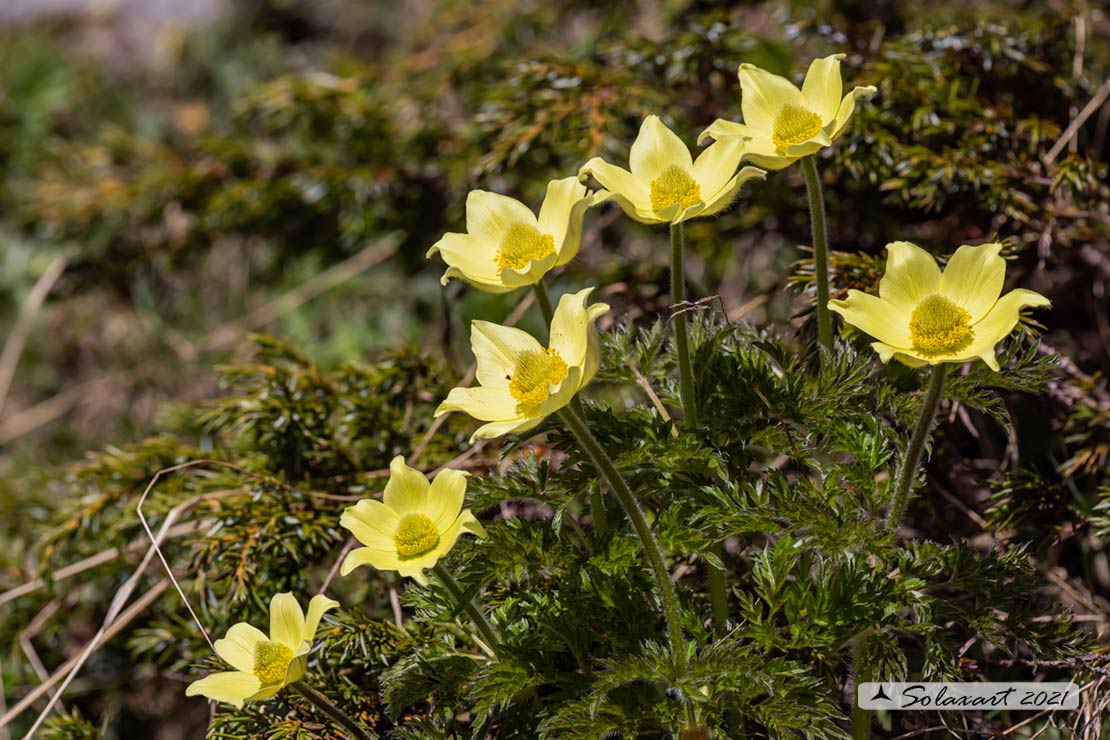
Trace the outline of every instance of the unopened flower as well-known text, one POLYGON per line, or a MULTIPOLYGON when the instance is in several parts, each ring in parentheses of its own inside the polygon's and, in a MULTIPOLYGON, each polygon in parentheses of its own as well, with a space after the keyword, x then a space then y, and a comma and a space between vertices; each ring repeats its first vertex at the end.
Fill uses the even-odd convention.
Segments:
POLYGON ((741 89, 741 108, 744 124, 718 119, 699 137, 699 141, 712 137, 717 143, 747 139, 744 159, 766 169, 775 170, 787 167, 799 158, 812 154, 829 145, 842 133, 855 108, 857 98, 869 98, 877 89, 872 86, 857 87, 842 97, 840 62, 845 54, 836 54, 812 61, 800 90, 789 80, 749 64, 741 64, 738 71, 741 89))
POLYGON ((872 344, 884 363, 894 358, 910 366, 961 363, 980 358, 996 372, 995 346, 1017 326, 1020 308, 1051 305, 1047 298, 1033 291, 1017 289, 1001 295, 1005 277, 1005 260, 1000 256, 1001 244, 993 243, 977 246, 960 246, 942 272, 929 252, 907 242, 889 243, 886 270, 880 282, 878 297, 850 289, 847 299, 829 301, 830 309, 841 314, 846 322, 878 340, 872 344))
POLYGON ((564 265, 574 258, 580 247, 584 214, 593 198, 576 178, 569 177, 549 182, 538 217, 525 205, 510 197, 480 190, 470 191, 466 203, 467 233, 446 233, 427 253, 428 258, 438 252, 449 267, 440 281, 445 285, 451 277, 458 277, 487 292, 502 293, 536 283, 553 267, 564 265))
POLYGON ((185 691, 187 696, 200 695, 241 708, 245 701, 267 699, 286 686, 299 681, 305 673, 307 657, 322 615, 340 604, 322 595, 316 595, 309 601, 307 618, 291 592, 274 595, 270 604, 270 636, 244 622, 237 623, 228 630, 226 637, 213 643, 217 655, 233 667, 235 671, 214 673, 190 684, 185 691))
POLYGON ((466 472, 446 468, 441 470, 431 482, 420 472, 406 465, 401 455, 391 461, 389 479, 384 490, 383 501, 365 499, 346 509, 341 516, 340 524, 351 532, 364 546, 349 552, 341 567, 341 574, 346 575, 360 565, 369 565, 378 570, 396 571, 402 576, 412 578, 422 585, 428 584, 423 571, 434 566, 438 560, 449 552, 464 531, 484 538, 487 533, 471 511, 462 509, 466 487, 466 472))
POLYGON ((599 348, 594 321, 610 307, 602 303, 586 305, 592 287, 562 296, 552 318, 550 347, 545 348, 533 337, 522 330, 482 321, 472 321, 471 346, 476 359, 478 387, 453 389, 436 411, 437 416, 453 411, 462 411, 477 419, 488 422, 475 432, 471 439, 496 437, 512 432, 524 432, 537 426, 543 418, 567 405, 573 396, 593 378, 599 366, 599 348))
POLYGON ((629 171, 611 164, 598 157, 589 160, 578 172, 581 179, 592 175, 605 190, 597 192, 595 202, 613 199, 632 218, 645 223, 677 223, 700 216, 709 216, 730 207, 743 183, 754 178, 762 178, 765 173, 754 167, 746 167, 737 172, 744 149, 744 137, 732 137, 709 146, 694 161, 688 148, 656 115, 650 115, 643 122, 629 153, 629 171))

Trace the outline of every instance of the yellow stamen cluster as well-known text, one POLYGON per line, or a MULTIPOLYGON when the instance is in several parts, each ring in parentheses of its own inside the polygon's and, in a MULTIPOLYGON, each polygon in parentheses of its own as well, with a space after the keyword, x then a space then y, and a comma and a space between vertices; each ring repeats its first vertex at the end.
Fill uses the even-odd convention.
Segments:
POLYGON ((551 348, 546 350, 525 352, 519 355, 509 383, 510 394, 524 407, 538 406, 550 396, 550 384, 559 383, 567 377, 568 367, 564 360, 551 348))
POLYGON ((686 208, 697 204, 701 199, 700 185, 683 169, 675 165, 669 165, 659 176, 650 182, 650 193, 652 206, 655 211, 660 211, 677 203, 686 208))
POLYGON ((915 349, 925 355, 947 354, 961 350, 970 344, 973 334, 969 325, 970 313, 943 296, 933 294, 924 298, 913 310, 910 321, 910 336, 915 349))
POLYGON ((254 675, 264 684, 279 682, 284 680, 293 657, 293 651, 286 645, 271 641, 261 641, 256 644, 253 671, 254 675))
POLYGON ((500 267, 507 267, 513 269, 519 269, 527 266, 530 261, 540 259, 554 253, 554 242, 552 236, 541 232, 533 225, 522 223, 514 223, 505 231, 494 260, 500 267))
POLYGON ((439 533, 434 523, 427 516, 417 513, 411 513, 402 517, 393 538, 398 555, 402 558, 413 558, 421 556, 433 550, 439 543, 439 533))
POLYGON ((783 106, 775 120, 771 139, 777 150, 782 154, 789 146, 805 142, 814 136, 821 130, 823 123, 819 115, 803 107, 791 104, 783 106))

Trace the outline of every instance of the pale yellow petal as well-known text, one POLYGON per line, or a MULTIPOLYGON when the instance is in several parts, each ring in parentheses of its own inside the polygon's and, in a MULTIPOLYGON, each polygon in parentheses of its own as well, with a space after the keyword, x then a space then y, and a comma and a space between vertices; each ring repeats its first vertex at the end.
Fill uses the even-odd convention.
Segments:
POLYGON ((566 294, 561 297, 553 317, 550 333, 550 348, 558 354, 569 367, 581 367, 586 355, 588 333, 593 323, 600 315, 609 310, 609 306, 605 304, 586 305, 593 288, 587 288, 573 294, 566 294))
POLYGON ((799 157, 780 155, 777 150, 768 133, 742 124, 719 119, 701 134, 699 141, 711 138, 721 141, 731 138, 743 138, 744 142, 740 162, 749 162, 765 170, 778 170, 790 166, 799 157))
POLYGON ((352 550, 345 557, 340 569, 341 576, 345 576, 361 565, 368 565, 379 571, 396 571, 403 565, 395 550, 390 551, 369 547, 363 547, 352 550))
POLYGON ((302 647, 303 653, 295 657, 291 660, 286 672, 284 679, 278 686, 274 688, 274 694, 283 687, 301 680, 305 675, 307 667, 307 658, 306 654, 310 646, 306 643, 302 643, 302 647))
POLYGON ((996 344, 1010 335, 1020 320, 1020 309, 1027 307, 1045 307, 1050 305, 1049 300, 1036 292, 1023 289, 1016 289, 1001 296, 987 314, 972 326, 973 337, 970 345, 958 354, 938 357, 936 361, 962 362, 977 358, 983 359, 995 372, 999 369, 994 353, 996 344))
POLYGON ((926 251, 909 242, 894 242, 887 245, 888 254, 885 271, 880 283, 879 294, 884 301, 911 312, 924 297, 938 292, 940 283, 941 272, 934 258, 926 251))
POLYGON ((936 364, 927 359, 912 349, 898 348, 891 348, 876 341, 872 346, 878 351, 883 362, 889 361, 892 357, 901 363, 909 367, 916 368, 931 364, 936 364))
POLYGON ((285 685, 281 682, 275 682, 275 683, 265 686, 253 695, 247 698, 247 701, 261 701, 272 697, 278 693, 285 685))
POLYGON ((577 384, 579 388, 583 388, 593 379, 600 367, 600 342, 596 330, 591 330, 588 334, 587 350, 580 377, 577 384))
POLYGON ((693 163, 689 148, 656 115, 648 115, 643 122, 637 137, 630 149, 630 172, 636 180, 646 184, 649 190, 651 181, 656 179, 668 167, 673 165, 689 172, 693 163))
POLYGON ((455 411, 460 411, 482 421, 502 421, 518 418, 517 400, 511 396, 507 388, 489 388, 485 387, 465 388, 458 387, 451 390, 446 398, 435 411, 436 416, 455 411))
POLYGON ((214 673, 190 684, 186 689, 186 696, 192 696, 201 695, 213 700, 231 704, 241 709, 244 702, 258 692, 261 684, 258 678, 251 673, 237 671, 214 673))
POLYGON ((637 221, 648 224, 666 223, 667 219, 661 218, 659 214, 650 208, 643 208, 619 193, 615 193, 605 190, 599 190, 595 195, 594 203, 598 204, 610 200, 618 204, 627 215, 637 221))
POLYGON ((422 569, 418 567, 407 566, 397 570, 401 576, 411 578, 420 585, 425 587, 428 585, 428 581, 422 569))
POLYGON ((451 522, 441 535, 439 543, 431 555, 437 560, 447 554, 454 546, 459 536, 465 531, 483 538, 487 535, 484 529, 470 510, 464 510, 451 522))
POLYGON ((330 610, 339 606, 339 602, 329 598, 322 594, 317 594, 311 598, 308 607, 302 639, 310 643, 314 641, 317 630, 323 614, 330 610))
POLYGON ((479 288, 491 292, 506 292, 509 288, 501 284, 498 267, 495 258, 499 242, 479 239, 466 234, 447 233, 428 251, 428 258, 438 252, 448 267, 440 282, 445 285, 451 277, 458 277, 479 288))
POLYGON ((218 656, 237 670, 249 673, 253 671, 256 645, 260 642, 268 641, 268 637, 260 630, 244 622, 240 622, 232 626, 228 631, 225 638, 214 641, 214 647, 218 656))
POLYGON ((512 286, 506 285, 501 282, 486 282, 480 281, 466 274, 459 267, 449 266, 444 272, 440 279, 441 285, 446 285, 450 280, 455 278, 463 280, 470 285, 484 292, 492 294, 503 294, 517 289, 517 286, 512 286))
POLYGON ((756 167, 744 167, 737 173, 713 199, 707 202, 701 215, 708 216, 716 214, 728 208, 737 197, 742 186, 747 182, 756 179, 762 180, 766 177, 766 172, 756 167))
POLYGON ((818 131, 812 138, 806 141, 790 145, 783 151, 782 155, 789 159, 794 160, 814 154, 832 143, 830 138, 822 131, 818 131))
POLYGON ((340 525, 348 530, 363 544, 373 548, 388 549, 393 547, 393 538, 399 524, 400 519, 397 513, 379 501, 372 499, 364 499, 343 511, 340 520, 340 525))
POLYGON ((741 108, 744 120, 747 125, 769 133, 773 130, 775 121, 785 104, 806 107, 801 91, 787 79, 770 73, 753 65, 745 63, 740 65, 738 73, 741 89, 741 108))
POLYGON ((849 290, 847 298, 843 300, 829 300, 829 309, 841 315, 845 322, 881 342, 896 348, 907 348, 913 346, 909 331, 910 314, 901 306, 857 290, 849 290))
MULTIPOLYGON (((682 209, 665 220, 669 222, 676 223, 687 221, 706 214, 706 204, 703 202, 699 202, 691 206, 682 209)), ((671 207, 657 213, 661 214, 671 211, 671 207)))
POLYGON ((539 216, 539 228, 541 232, 552 235, 557 257, 555 264, 560 266, 566 264, 576 256, 581 242, 583 222, 586 211, 593 203, 593 196, 576 177, 569 177, 558 180, 554 180, 549 183, 539 216))
POLYGON ((700 187, 701 200, 706 203, 716 200, 735 174, 745 147, 746 139, 739 137, 729 137, 722 140, 717 140, 703 151, 694 162, 692 172, 693 177, 700 187))
POLYGON ((404 456, 398 455, 393 458, 390 465, 390 475, 383 493, 383 503, 401 517, 407 514, 422 511, 429 484, 428 480, 421 472, 406 465, 404 456))
POLYGON ((742 157, 742 162, 748 163, 765 170, 774 171, 784 169, 795 163, 801 157, 784 154, 779 154, 769 137, 759 137, 749 141, 742 157))
MULTIPOLYGON (((583 376, 583 367, 570 367, 566 378, 538 408, 532 412, 538 421, 566 406, 577 392, 584 385, 583 376)), ((592 361, 588 353, 587 358, 584 362, 588 365, 592 361)))
POLYGON ((464 471, 446 468, 437 474, 431 485, 423 513, 432 521, 438 532, 443 533, 458 516, 461 510, 465 495, 468 474, 464 471))
POLYGON ((831 124, 826 125, 825 129, 832 140, 838 138, 851 118, 858 100, 869 100, 875 93, 877 89, 873 86, 861 86, 855 88, 845 96, 837 110, 835 118, 831 124))
POLYGON ((501 268, 499 275, 500 282, 510 290, 535 284, 555 265, 558 258, 558 252, 553 252, 539 259, 531 259, 524 266, 517 268, 506 266, 501 268))
POLYGON ((294 595, 288 592, 274 595, 270 604, 270 640, 285 645, 295 652, 300 646, 305 625, 305 616, 294 595))
MULTIPOLYGON (((629 171, 609 163, 598 157, 594 157, 579 169, 579 178, 583 179, 588 176, 593 176, 605 191, 619 196, 632 205, 632 209, 650 210, 651 205, 650 196, 649 181, 641 181, 635 178, 629 171)), ((607 198, 595 195, 594 205, 607 198)))
POLYGON ((971 325, 981 320, 998 300, 1005 282, 1005 261, 1000 255, 1002 244, 990 243, 979 246, 961 246, 950 259, 940 278, 939 293, 969 313, 971 325))
POLYGON ((504 235, 509 226, 515 223, 521 223, 537 227, 537 220, 534 213, 525 205, 514 199, 500 194, 479 190, 469 192, 466 203, 466 211, 467 233, 473 237, 492 243, 495 249, 499 246, 504 235))
POLYGON ((460 513, 461 525, 462 532, 468 532, 476 536, 481 539, 486 539, 488 535, 484 527, 478 519, 469 510, 460 513))
POLYGON ((704 144, 706 140, 711 139, 718 141, 733 139, 749 140, 757 134, 756 130, 751 128, 745 124, 723 119, 717 119, 700 134, 697 141, 699 145, 704 144))
POLYGON ((543 420, 544 416, 530 416, 520 415, 515 418, 498 421, 493 421, 478 428, 472 435, 470 439, 471 443, 479 439, 492 439, 512 433, 522 433, 532 430, 543 420))
POLYGON ((477 365, 476 377, 481 385, 490 388, 508 388, 507 376, 511 376, 515 369, 518 357, 525 352, 538 352, 544 350, 539 342, 528 333, 520 329, 484 321, 474 320, 471 325, 471 346, 477 365))
POLYGON ((820 116, 824 125, 834 120, 838 109, 841 103, 842 85, 840 62, 846 55, 841 53, 813 60, 808 70, 801 90, 807 108, 820 116))

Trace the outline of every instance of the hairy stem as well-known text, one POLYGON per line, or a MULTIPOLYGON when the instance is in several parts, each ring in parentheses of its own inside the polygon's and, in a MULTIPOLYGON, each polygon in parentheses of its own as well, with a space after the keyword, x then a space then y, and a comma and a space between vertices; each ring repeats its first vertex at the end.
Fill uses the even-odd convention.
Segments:
POLYGON ((636 531, 659 589, 677 673, 682 676, 686 671, 687 663, 681 624, 681 613, 677 595, 658 544, 631 490, 609 456, 583 420, 569 405, 560 412, 560 417, 577 439, 580 445, 600 471, 617 497, 636 531))
POLYGON ((814 265, 817 293, 817 310, 819 344, 829 349, 832 345, 832 326, 829 308, 828 245, 823 194, 817 169, 816 154, 800 158, 805 175, 811 215, 812 235, 814 254, 814 265))
POLYGON ((943 394, 948 365, 942 363, 933 366, 920 416, 915 427, 900 470, 897 477, 886 521, 886 527, 894 532, 899 527, 905 512, 911 487, 919 471, 922 456, 934 424, 939 405, 943 394))
POLYGON ((550 298, 542 279, 533 284, 533 289, 537 303, 544 318, 546 325, 550 328, 553 318, 553 310, 550 298))
POLYGON ((853 740, 869 740, 871 736, 871 711, 859 707, 859 685, 871 680, 871 672, 864 659, 867 636, 871 633, 869 629, 857 636, 854 643, 852 672, 853 676, 852 687, 853 691, 852 728, 852 734, 853 740))
POLYGON ((355 740, 373 740, 374 736, 355 720, 333 703, 322 693, 303 682, 295 682, 288 687, 299 694, 345 729, 351 738, 355 740))
POLYGON ((456 601, 472 620, 486 642, 487 652, 495 658, 495 652, 500 643, 500 638, 497 632, 474 602, 468 598, 460 585, 449 571, 441 563, 437 563, 431 568, 446 587, 456 601))
MULTIPOLYGON (((687 315, 683 313, 673 318, 676 348, 679 362, 681 398, 687 427, 697 428, 697 407, 689 345, 687 315)), ((671 273, 671 294, 673 303, 678 306, 685 302, 684 255, 684 232, 683 223, 671 223, 672 264, 671 273)))
MULTIPOLYGON (((725 571, 708 562, 706 566, 713 614, 714 632, 717 636, 722 636, 725 632, 729 614, 728 595, 725 575, 725 571)), ((716 553, 723 561, 724 555, 724 549, 723 544, 717 546, 716 553)))

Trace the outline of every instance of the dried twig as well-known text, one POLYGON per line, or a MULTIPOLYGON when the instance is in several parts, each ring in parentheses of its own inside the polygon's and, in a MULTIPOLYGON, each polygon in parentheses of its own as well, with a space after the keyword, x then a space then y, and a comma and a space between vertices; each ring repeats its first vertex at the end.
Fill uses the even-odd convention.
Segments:
POLYGON ((1046 165, 1051 164, 1068 144, 1087 120, 1110 96, 1110 79, 1107 79, 1099 88, 1091 99, 1070 124, 1045 156, 1044 161, 1046 165))

